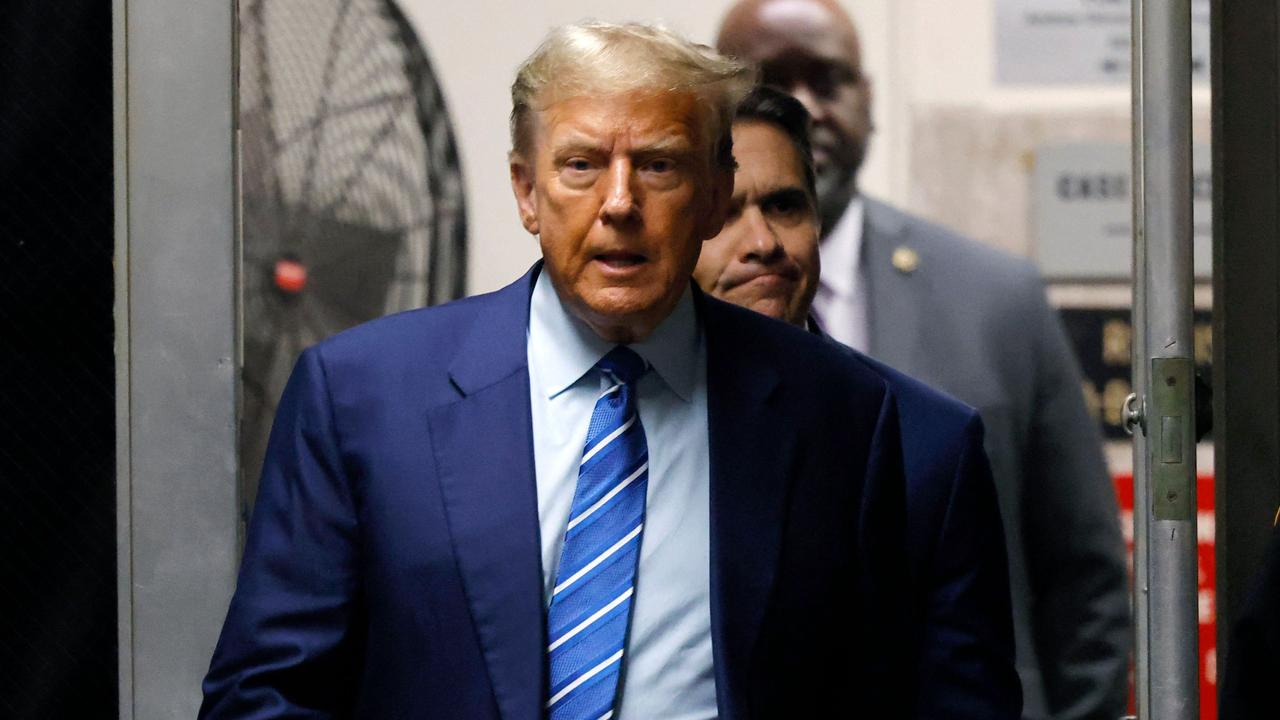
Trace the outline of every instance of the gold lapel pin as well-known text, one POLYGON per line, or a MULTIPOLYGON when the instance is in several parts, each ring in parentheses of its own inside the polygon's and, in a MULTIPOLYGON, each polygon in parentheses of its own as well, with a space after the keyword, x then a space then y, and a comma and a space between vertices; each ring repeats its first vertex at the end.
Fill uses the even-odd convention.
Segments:
POLYGON ((918 268, 919 262, 919 256, 917 252, 911 248, 906 246, 899 246, 892 254, 891 262, 895 269, 905 274, 911 274, 918 268))

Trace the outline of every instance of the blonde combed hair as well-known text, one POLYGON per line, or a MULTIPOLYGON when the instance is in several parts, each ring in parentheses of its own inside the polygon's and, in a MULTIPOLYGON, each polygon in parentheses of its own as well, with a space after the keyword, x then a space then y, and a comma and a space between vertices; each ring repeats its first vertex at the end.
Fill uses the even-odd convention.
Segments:
POLYGON ((637 23, 618 24, 593 21, 586 21, 554 28, 531 56, 521 65, 511 88, 512 106, 510 125, 512 148, 522 155, 530 148, 532 114, 564 99, 587 95, 609 95, 635 91, 692 92, 707 109, 708 139, 714 139, 715 160, 723 167, 733 167, 731 127, 734 109, 753 87, 757 78, 754 68, 718 53, 708 46, 693 43, 662 26, 637 23))

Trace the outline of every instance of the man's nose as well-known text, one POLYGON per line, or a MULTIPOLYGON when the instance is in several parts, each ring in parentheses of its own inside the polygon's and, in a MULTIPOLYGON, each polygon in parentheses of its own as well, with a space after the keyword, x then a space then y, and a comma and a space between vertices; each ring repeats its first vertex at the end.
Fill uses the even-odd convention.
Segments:
POLYGON ((771 262, 779 258, 784 254, 783 248, 773 228, 758 207, 753 206, 744 210, 744 220, 746 224, 746 231, 742 248, 743 261, 771 262))
POLYGON ((632 189, 633 174, 630 161, 626 159, 620 159, 610 164, 605 189, 606 196, 601 208, 601 219, 611 223, 632 222, 638 217, 638 209, 632 189))

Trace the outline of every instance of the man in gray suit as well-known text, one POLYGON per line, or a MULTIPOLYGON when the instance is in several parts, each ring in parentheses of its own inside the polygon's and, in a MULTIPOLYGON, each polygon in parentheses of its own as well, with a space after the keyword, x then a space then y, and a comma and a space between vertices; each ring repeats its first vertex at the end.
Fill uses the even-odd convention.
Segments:
POLYGON ((812 134, 823 235, 821 253, 822 275, 813 307, 827 333, 980 409, 987 428, 986 445, 997 486, 1008 546, 1019 675, 1022 679, 1025 718, 1113 720, 1124 713, 1130 636, 1126 573, 1117 506, 1094 425, 1084 408, 1079 371, 1055 313, 1047 306, 1040 277, 1029 263, 986 247, 862 195, 856 180, 871 131, 871 84, 862 71, 859 40, 851 20, 834 0, 741 0, 726 15, 718 40, 720 51, 760 62, 764 82, 785 89, 803 102, 814 117, 812 134))

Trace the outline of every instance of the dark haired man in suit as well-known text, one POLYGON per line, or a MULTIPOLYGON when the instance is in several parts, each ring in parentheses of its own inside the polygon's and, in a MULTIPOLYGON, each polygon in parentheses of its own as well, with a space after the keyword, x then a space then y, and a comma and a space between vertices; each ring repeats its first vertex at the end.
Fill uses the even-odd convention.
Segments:
POLYGON ((862 67, 860 42, 852 20, 836 0, 739 0, 725 16, 717 42, 720 51, 759 64, 763 82, 795 95, 812 114, 818 209, 822 223, 821 274, 813 309, 828 334, 979 409, 987 429, 985 444, 997 486, 1008 545, 1018 658, 1028 719, 1114 719, 1125 711, 1129 638, 1128 584, 1114 489, 1104 463, 1097 428, 1084 407, 1079 370, 1058 319, 1046 302, 1039 274, 1027 263, 890 207, 861 193, 856 179, 872 133, 872 82, 862 67))
MULTIPOLYGON (((844 346, 840 347, 887 379, 895 396, 904 459, 908 556, 911 590, 902 601, 910 610, 912 632, 901 639, 916 664, 917 681, 910 705, 903 705, 905 717, 1017 717, 1019 688, 1012 666, 1012 629, 1003 538, 994 487, 988 474, 957 473, 956 458, 938 438, 960 436, 978 417, 972 409, 844 346)), ((740 104, 732 130, 737 166, 733 199, 724 229, 704 245, 694 276, 706 293, 822 335, 809 313, 819 274, 817 218, 813 163, 808 137, 809 115, 797 100, 777 90, 761 86, 740 104)))

